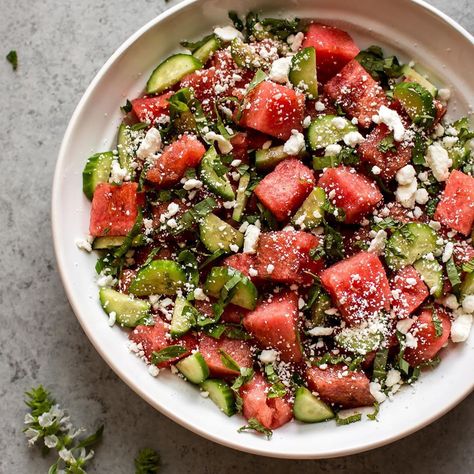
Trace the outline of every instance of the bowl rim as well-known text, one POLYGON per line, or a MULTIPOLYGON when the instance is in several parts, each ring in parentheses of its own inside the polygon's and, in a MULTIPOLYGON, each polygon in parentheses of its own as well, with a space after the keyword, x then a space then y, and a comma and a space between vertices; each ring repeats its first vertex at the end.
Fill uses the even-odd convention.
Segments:
MULTIPOLYGON (((66 266, 60 250, 61 243, 59 239, 60 214, 59 209, 61 176, 66 158, 66 151, 70 138, 73 134, 84 106, 97 85, 108 70, 110 66, 118 60, 134 42, 160 22, 193 4, 202 0, 184 0, 167 9, 146 23, 124 41, 101 67, 87 87, 76 107, 69 121, 59 149, 53 180, 51 207, 51 221, 54 251, 60 276, 66 295, 75 315, 87 337, 101 357, 120 379, 124 382, 138 395, 154 408, 181 426, 206 439, 235 450, 266 457, 290 459, 326 459, 340 457, 365 452, 391 443, 410 435, 432 423, 454 408, 474 390, 474 384, 460 393, 441 409, 425 419, 410 427, 378 441, 341 450, 335 453, 325 454, 297 453, 293 455, 285 453, 271 452, 250 446, 245 446, 231 440, 224 439, 188 422, 148 395, 132 380, 127 371, 118 366, 98 342, 93 331, 88 328, 82 315, 80 306, 73 296, 73 292, 70 281, 65 269, 66 266)), ((405 0, 418 6, 441 19, 451 28, 455 30, 474 46, 474 36, 454 20, 437 8, 423 0, 405 0)))

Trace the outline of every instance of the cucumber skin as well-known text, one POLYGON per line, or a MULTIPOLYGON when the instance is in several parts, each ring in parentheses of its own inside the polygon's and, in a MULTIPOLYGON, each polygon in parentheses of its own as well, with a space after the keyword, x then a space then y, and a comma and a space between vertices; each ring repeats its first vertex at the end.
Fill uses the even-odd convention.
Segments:
POLYGON ((194 308, 185 298, 181 297, 176 298, 171 322, 170 327, 170 335, 174 338, 179 337, 183 335, 189 331, 193 325, 193 318, 188 317, 185 321, 185 315, 182 314, 187 306, 194 313, 194 308))
POLYGON ((288 76, 291 83, 297 88, 302 81, 308 88, 304 91, 310 99, 318 99, 318 87, 316 67, 316 50, 312 45, 311 47, 307 47, 297 52, 292 58, 290 71, 288 76))
POLYGON ((195 352, 195 353, 183 359, 176 364, 177 369, 184 375, 186 379, 192 383, 197 384, 201 384, 209 377, 210 373, 208 366, 204 358, 200 352, 195 352), (197 365, 198 371, 195 370, 197 365))
POLYGON ((220 177, 216 174, 213 168, 213 161, 219 159, 219 158, 215 149, 212 145, 202 159, 199 168, 199 175, 204 183, 212 192, 226 200, 235 200, 235 195, 230 182, 226 176, 220 177))
POLYGON ((245 172, 240 178, 238 187, 237 192, 237 196, 236 198, 237 204, 233 211, 232 218, 235 222, 240 222, 246 206, 247 205, 248 197, 246 193, 250 180, 250 174, 245 172))
POLYGON ((295 393, 295 397, 293 409, 295 419, 307 423, 313 423, 326 421, 335 417, 335 414, 329 406, 317 398, 305 387, 298 387, 295 393))
POLYGON ((323 206, 326 201, 326 195, 324 190, 319 187, 315 187, 305 200, 301 206, 295 214, 292 219, 293 224, 306 212, 306 216, 303 222, 304 226, 304 229, 312 229, 318 226, 321 222, 324 216, 323 206), (314 211, 318 211, 322 217, 318 218, 313 216, 314 211))
POLYGON ((414 262, 413 266, 423 278, 423 280, 430 289, 430 294, 437 298, 441 297, 443 292, 443 268, 436 260, 430 261, 422 258, 414 262), (437 274, 436 292, 431 293, 433 287, 434 278, 429 278, 432 276, 436 276, 435 273, 437 274), (429 266, 435 267, 437 268, 429 268, 429 266))
POLYGON ((433 97, 436 97, 438 91, 437 90, 436 86, 435 86, 418 72, 406 64, 402 68, 402 72, 405 77, 411 82, 416 82, 418 83, 430 92, 433 97))
POLYGON ((83 191, 89 200, 92 200, 95 189, 97 185, 104 182, 108 182, 112 165, 112 161, 114 156, 112 151, 93 154, 88 160, 85 166, 82 174, 83 184, 83 191))
POLYGON ((186 283, 186 275, 182 267, 174 261, 168 260, 154 260, 144 268, 140 270, 130 285, 129 292, 138 296, 147 296, 153 294, 173 295, 186 283))
POLYGON ((190 54, 178 53, 167 58, 158 65, 151 74, 146 85, 146 90, 148 94, 157 94, 163 91, 177 83, 185 76, 203 67, 202 62, 196 57, 190 54), (167 70, 168 68, 175 73, 178 71, 180 72, 171 79, 158 81, 160 70, 163 75, 169 74, 167 70), (175 63, 180 60, 188 63, 186 68, 177 68, 175 63))
POLYGON ((467 273, 464 278, 460 286, 460 292, 461 300, 466 296, 470 295, 474 295, 474 272, 472 273, 467 273))
POLYGON ((195 51, 194 50, 193 56, 197 58, 204 65, 212 55, 216 51, 220 48, 221 44, 220 40, 217 36, 213 35, 207 42, 195 51))
POLYGON ((223 381, 219 379, 209 379, 200 384, 201 389, 209 393, 209 397, 219 408, 223 413, 230 417, 236 413, 235 398, 233 393, 230 387, 223 381))
POLYGON ((138 322, 149 314, 151 307, 150 303, 146 301, 138 299, 132 299, 127 295, 116 291, 110 288, 101 288, 99 291, 99 296, 102 307, 107 314, 114 312, 116 313, 116 322, 122 326, 131 328, 136 327, 138 322), (127 305, 128 307, 128 315, 127 312, 127 305))
POLYGON ((256 168, 260 170, 264 170, 269 169, 275 167, 279 163, 289 157, 289 155, 283 151, 283 145, 274 147, 264 150, 264 149, 257 150, 255 153, 255 164, 256 168))
POLYGON ((338 116, 332 115, 320 115, 312 121, 307 131, 307 138, 310 148, 314 151, 316 151, 341 141, 346 134, 350 132, 354 132, 358 131, 357 127, 348 120, 346 118, 346 126, 342 129, 338 129, 332 124, 332 120, 338 116), (320 141, 316 140, 320 136, 324 138, 320 141))
POLYGON ((200 230, 200 240, 210 252, 215 252, 221 249, 227 252, 231 252, 230 245, 234 244, 241 248, 244 240, 244 234, 235 229, 230 225, 213 214, 211 213, 202 219, 199 226, 200 230), (219 228, 223 226, 226 226, 222 232, 219 228), (229 235, 224 235, 224 233, 228 233, 229 235))
POLYGON ((394 87, 393 96, 401 102, 402 106, 415 124, 428 128, 433 124, 436 114, 436 109, 434 105, 433 97, 429 91, 418 82, 401 82, 394 87), (420 103, 413 104, 413 100, 418 98, 420 103))
MULTIPOLYGON (((116 248, 123 244, 126 238, 121 236, 104 236, 95 238, 92 244, 92 248, 95 250, 100 250, 116 248)), ((132 242, 132 247, 136 247, 140 246, 144 244, 144 236, 140 233, 132 242)))

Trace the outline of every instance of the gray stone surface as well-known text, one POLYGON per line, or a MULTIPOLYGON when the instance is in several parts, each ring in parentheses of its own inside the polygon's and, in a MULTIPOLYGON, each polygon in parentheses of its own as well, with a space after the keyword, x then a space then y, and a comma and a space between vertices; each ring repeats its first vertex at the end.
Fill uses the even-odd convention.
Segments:
MULTIPOLYGON (((1 254, 0 314, 1 318, 0 341, 0 473, 45 473, 52 459, 42 459, 37 450, 28 450, 21 431, 24 412, 23 391, 38 383, 44 383, 69 410, 76 423, 91 428, 97 423, 105 422, 106 435, 89 472, 121 474, 133 472, 132 461, 138 448, 148 445, 161 451, 164 466, 163 473, 192 473, 243 472, 251 473, 322 472, 339 473, 474 472, 472 442, 474 435, 474 398, 470 397, 454 410, 433 425, 401 441, 365 454, 325 461, 286 461, 261 458, 237 452, 209 442, 185 430, 155 411, 125 386, 100 358, 83 333, 68 304, 56 270, 51 240, 50 219, 50 194, 52 177, 59 145, 68 120, 87 85, 104 62, 132 32, 167 7, 163 0, 142 0, 126 1, 0 0, 0 145, 0 234, 1 254), (14 74, 3 56, 12 48, 19 50, 20 69, 14 74)), ((431 0, 434 4, 457 20, 472 32, 474 28, 472 0, 431 0)))

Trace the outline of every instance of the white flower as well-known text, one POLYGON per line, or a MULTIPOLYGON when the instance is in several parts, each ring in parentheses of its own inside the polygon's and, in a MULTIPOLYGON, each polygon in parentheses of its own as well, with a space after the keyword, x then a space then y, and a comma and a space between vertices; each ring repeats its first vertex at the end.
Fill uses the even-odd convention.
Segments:
POLYGON ((25 435, 28 439, 28 444, 30 447, 33 446, 41 434, 40 431, 36 430, 32 428, 28 428, 25 432, 24 431, 25 435))
POLYGON ((38 422, 41 427, 45 428, 50 426, 54 423, 55 419, 55 416, 50 412, 45 412, 38 417, 38 422))
POLYGON ((27 413, 24 418, 24 422, 25 424, 29 424, 35 422, 35 418, 30 414, 32 413, 27 413))
POLYGON ((66 462, 66 463, 71 464, 76 462, 76 460, 71 451, 65 448, 63 448, 58 453, 60 458, 66 462))
POLYGON ((57 436, 53 435, 47 435, 49 436, 45 436, 44 441, 45 445, 49 448, 55 448, 58 442, 58 440, 57 436))

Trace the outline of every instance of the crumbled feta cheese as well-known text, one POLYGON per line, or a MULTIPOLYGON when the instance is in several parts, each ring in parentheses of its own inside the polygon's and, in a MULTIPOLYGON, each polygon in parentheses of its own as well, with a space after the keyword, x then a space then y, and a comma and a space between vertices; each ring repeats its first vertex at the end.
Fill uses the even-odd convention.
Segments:
POLYGON ((148 367, 148 371, 151 376, 156 377, 159 375, 159 369, 156 365, 152 364, 151 363, 148 367))
POLYGON ((396 200, 405 208, 413 208, 415 204, 415 200, 417 188, 417 181, 415 178, 410 184, 404 185, 399 185, 395 193, 396 200))
POLYGON ((459 308, 459 303, 455 294, 449 294, 443 298, 442 303, 444 306, 452 310, 457 310, 455 309, 459 308))
POLYGON ((337 117, 333 118, 331 122, 331 123, 335 128, 339 130, 343 130, 347 125, 347 120, 343 117, 339 117, 338 115, 337 117))
POLYGON ((239 39, 243 40, 244 39, 242 33, 238 30, 232 26, 226 26, 224 27, 218 27, 214 29, 214 31, 215 35, 224 41, 229 42, 233 40, 234 39, 239 39))
POLYGON ((429 199, 429 194, 426 189, 422 188, 419 189, 418 188, 415 194, 415 200, 417 204, 419 204, 423 205, 427 203, 429 199))
POLYGON ((406 342, 406 347, 415 349, 418 345, 418 341, 417 338, 413 336, 414 335, 408 332, 406 335, 406 339, 405 344, 406 342))
POLYGON ((448 149, 453 147, 459 140, 458 137, 452 136, 447 136, 442 139, 443 146, 448 149))
POLYGON ((396 181, 401 185, 408 185, 412 183, 415 178, 416 174, 416 172, 413 166, 411 165, 407 165, 403 167, 396 173, 396 181))
POLYGON ((370 243, 367 251, 379 255, 382 253, 385 248, 386 243, 387 239, 387 232, 384 230, 379 230, 374 237, 370 243))
POLYGON ((128 170, 124 168, 121 168, 119 161, 114 159, 112 162, 111 168, 111 172, 109 180, 110 183, 119 184, 120 184, 124 181, 126 181, 130 180, 130 176, 128 170))
POLYGON ((326 108, 325 104, 323 102, 319 101, 318 100, 315 104, 315 109, 317 112, 321 112, 325 110, 326 108))
POLYGON ((375 123, 384 123, 392 132, 393 130, 394 140, 399 142, 403 140, 405 135, 405 128, 402 122, 400 117, 396 111, 389 108, 382 104, 378 112, 378 121, 375 123))
POLYGON ((449 174, 449 169, 452 165, 452 161, 449 157, 448 152, 438 143, 434 143, 428 147, 427 152, 425 159, 427 164, 431 169, 436 180, 440 182, 448 180, 449 174))
POLYGON ((403 319, 397 322, 396 327, 397 331, 401 332, 403 334, 407 334, 409 330, 414 323, 413 319, 408 318, 407 319, 403 319))
POLYGON ((474 313, 474 295, 469 295, 465 296, 462 302, 462 306, 463 310, 467 313, 474 313))
POLYGON ((250 224, 245 231, 243 253, 249 253, 254 254, 257 250, 257 246, 260 234, 260 228, 255 225, 250 224))
POLYGON ((273 273, 273 272, 275 268, 276 267, 272 264, 268 264, 266 268, 266 270, 269 274, 273 273))
POLYGON ((112 327, 113 327, 116 321, 116 316, 117 316, 115 311, 111 311, 108 316, 109 316, 108 323, 109 326, 112 327))
POLYGON ((299 32, 295 35, 290 35, 287 40, 293 53, 299 50, 301 46, 304 39, 304 33, 300 32, 299 32))
POLYGON ((116 281, 112 275, 102 273, 98 276, 97 281, 97 285, 100 287, 110 287, 114 285, 116 281))
POLYGON ((143 223, 145 230, 145 235, 149 235, 153 233, 153 219, 143 218, 143 223))
POLYGON ((300 155, 298 154, 305 149, 305 142, 304 135, 296 130, 292 130, 290 138, 285 142, 283 149, 284 153, 294 156, 300 155))
POLYGON ((328 145, 325 149, 325 156, 336 156, 340 153, 342 149, 341 145, 337 144, 330 144, 332 145, 328 145))
POLYGON ((438 94, 437 97, 440 101, 445 102, 449 101, 450 97, 451 97, 451 93, 450 89, 446 88, 443 88, 438 90, 438 94))
POLYGON ((398 370, 391 368, 387 373, 385 383, 387 387, 392 387, 395 385, 400 383, 401 379, 401 374, 398 370))
POLYGON ((199 180, 194 178, 189 178, 191 179, 186 180, 184 184, 183 183, 183 188, 188 191, 194 189, 198 189, 202 187, 203 185, 202 181, 199 180))
POLYGON ((201 391, 200 394, 200 396, 204 398, 208 398, 209 396, 209 392, 207 391, 201 391))
POLYGON ((162 140, 161 135, 158 129, 152 126, 147 132, 138 149, 136 154, 139 159, 145 160, 151 156, 156 154, 160 150, 162 146, 162 140))
POLYGON ((229 248, 230 248, 231 251, 236 253, 237 252, 239 251, 239 246, 236 244, 230 244, 229 248))
POLYGON ((453 253, 454 247, 454 246, 453 242, 448 242, 445 246, 443 253, 442 258, 443 263, 446 263, 451 257, 453 253))
POLYGON ((269 79, 273 81, 278 83, 285 84, 289 81, 288 76, 290 69, 292 57, 283 57, 276 60, 272 63, 271 68, 269 74, 269 79))
POLYGON ((310 117, 309 115, 305 117, 302 124, 303 126, 303 128, 308 128, 310 126, 311 122, 311 115, 310 117))
POLYGON ((428 181, 428 172, 420 172, 418 175, 418 179, 423 183, 427 181, 428 181))
POLYGON ((255 277, 258 276, 258 272, 255 268, 251 267, 249 269, 249 274, 251 277, 255 277))
POLYGON ((76 239, 75 243, 78 248, 87 252, 91 252, 92 250, 92 243, 94 239, 91 235, 87 235, 84 239, 76 239))
POLYGON ((369 386, 370 392, 371 394, 378 403, 382 403, 386 400, 387 396, 383 393, 381 389, 381 385, 377 382, 370 382, 369 386))
POLYGON ((354 147, 363 142, 365 139, 359 132, 353 131, 348 133, 343 136, 343 140, 346 145, 352 147, 354 147))
POLYGON ((232 151, 233 147, 229 140, 227 139, 223 136, 212 131, 211 131, 207 133, 206 133, 204 137, 205 140, 209 142, 216 142, 219 149, 221 153, 226 154, 230 153, 232 151))
POLYGON ((334 328, 322 327, 315 327, 307 331, 309 335, 318 337, 319 336, 329 336, 333 334, 334 332, 334 328))
POLYGON ((242 162, 242 160, 238 159, 234 159, 230 164, 231 167, 238 167, 242 162))
POLYGON ((264 364, 271 364, 275 362, 277 360, 278 352, 272 349, 267 349, 269 350, 262 350, 261 354, 259 356, 260 361, 264 364))
POLYGON ((445 132, 445 130, 443 126, 439 123, 434 127, 433 136, 435 138, 439 138, 443 136, 445 132))
POLYGON ((237 204, 237 201, 233 200, 234 201, 226 201, 223 203, 223 207, 226 209, 230 209, 234 208, 237 204))
POLYGON ((467 340, 469 336, 470 332, 472 326, 473 318, 472 314, 461 314, 452 322, 451 329, 451 340, 456 343, 463 342, 467 340))
MULTIPOLYGON (((420 207, 416 206, 415 206, 413 210, 413 214, 416 219, 419 219, 423 214, 423 212, 420 207)), ((415 194, 415 201, 416 199, 416 192, 415 194)))
POLYGON ((204 292, 202 288, 195 288, 193 292, 194 297, 196 300, 203 301, 208 301, 209 299, 205 293, 204 292))
POLYGON ((375 175, 379 175, 381 172, 382 171, 380 167, 376 165, 375 165, 371 168, 371 172, 375 175))
POLYGON ((406 279, 406 282, 408 286, 415 286, 417 283, 417 279, 415 278, 410 277, 406 279))

